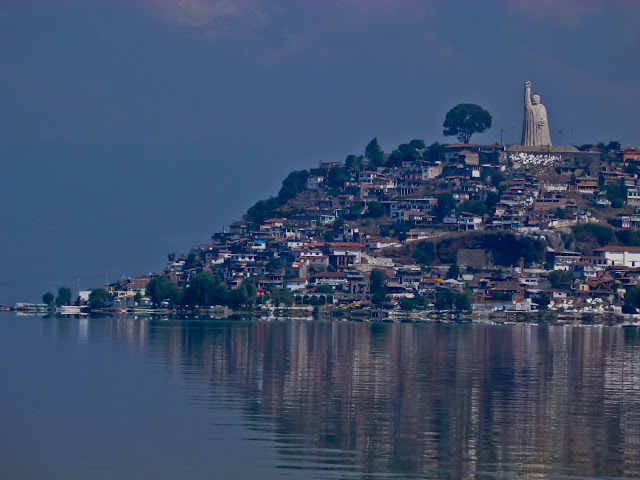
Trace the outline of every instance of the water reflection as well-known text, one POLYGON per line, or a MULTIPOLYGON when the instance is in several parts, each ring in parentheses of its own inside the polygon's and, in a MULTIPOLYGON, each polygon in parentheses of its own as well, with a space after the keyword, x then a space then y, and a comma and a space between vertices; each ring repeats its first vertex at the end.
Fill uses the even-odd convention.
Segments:
MULTIPOLYGON (((508 472, 533 478, 559 475, 578 476, 640 477, 640 338, 637 329, 578 327, 408 325, 301 322, 286 323, 113 320, 91 320, 77 331, 82 341, 123 343, 147 352, 147 358, 162 365, 168 373, 187 379, 190 401, 199 408, 232 408, 242 412, 245 424, 259 440, 266 433, 278 439, 282 470, 311 472, 319 478, 384 477, 494 478, 508 472)), ((68 335, 68 319, 57 320, 59 335, 68 335)))

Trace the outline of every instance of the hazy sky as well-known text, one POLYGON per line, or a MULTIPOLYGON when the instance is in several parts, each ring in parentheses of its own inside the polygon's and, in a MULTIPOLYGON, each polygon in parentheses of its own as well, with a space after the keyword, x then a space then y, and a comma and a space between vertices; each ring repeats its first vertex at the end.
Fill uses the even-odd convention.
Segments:
POLYGON ((290 170, 313 167, 321 160, 343 160, 349 153, 362 153, 367 142, 376 135, 386 151, 414 138, 455 142, 441 135, 445 112, 458 103, 478 103, 493 114, 493 128, 471 142, 488 143, 520 139, 523 83, 529 79, 547 110, 554 144, 570 142, 581 143, 617 140, 625 146, 640 146, 640 2, 604 0, 437 1, 368 0, 320 1, 157 0, 135 1, 1 1, 0 6, 0 127, 1 251, 0 304, 39 299, 43 292, 65 285, 87 289, 118 278, 162 270, 168 253, 209 241, 210 234, 238 218, 254 202, 278 191, 282 179, 290 170))

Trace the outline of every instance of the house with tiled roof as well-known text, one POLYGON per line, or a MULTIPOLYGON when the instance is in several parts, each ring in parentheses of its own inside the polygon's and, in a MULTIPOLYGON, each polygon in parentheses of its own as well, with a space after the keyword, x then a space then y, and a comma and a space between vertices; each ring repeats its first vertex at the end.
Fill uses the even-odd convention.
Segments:
POLYGON ((620 246, 606 246, 594 250, 594 255, 605 258, 608 265, 618 265, 635 268, 640 268, 640 247, 620 246))

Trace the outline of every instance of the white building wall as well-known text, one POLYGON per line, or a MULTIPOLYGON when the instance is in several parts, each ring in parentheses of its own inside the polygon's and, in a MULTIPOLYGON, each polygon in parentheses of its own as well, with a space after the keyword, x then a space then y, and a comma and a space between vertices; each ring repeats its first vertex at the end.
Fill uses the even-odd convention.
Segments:
POLYGON ((608 260, 611 265, 619 266, 632 267, 640 267, 640 252, 616 252, 604 251, 604 257, 608 260))

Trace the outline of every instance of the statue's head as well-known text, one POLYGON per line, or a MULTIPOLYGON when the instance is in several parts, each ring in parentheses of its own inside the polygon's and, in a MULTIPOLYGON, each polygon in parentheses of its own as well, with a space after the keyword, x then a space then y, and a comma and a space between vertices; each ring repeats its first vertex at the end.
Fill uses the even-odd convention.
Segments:
POLYGON ((536 105, 540 104, 540 96, 538 95, 533 95, 532 98, 532 104, 536 105))

